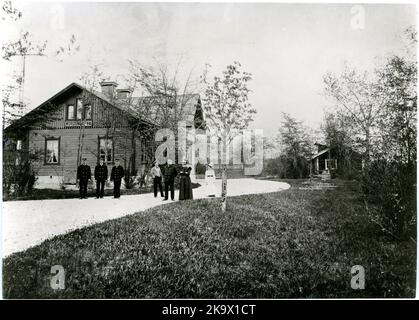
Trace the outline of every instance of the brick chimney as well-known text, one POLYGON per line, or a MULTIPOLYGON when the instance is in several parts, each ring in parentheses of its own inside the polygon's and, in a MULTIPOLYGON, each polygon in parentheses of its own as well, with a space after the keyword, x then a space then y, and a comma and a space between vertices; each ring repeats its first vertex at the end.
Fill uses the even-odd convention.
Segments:
POLYGON ((115 96, 116 87, 119 85, 115 82, 111 81, 104 81, 100 83, 101 88, 101 92, 106 95, 109 99, 113 99, 115 96))
POLYGON ((116 90, 117 94, 117 99, 128 99, 132 93, 132 90, 130 89, 118 89, 116 90))

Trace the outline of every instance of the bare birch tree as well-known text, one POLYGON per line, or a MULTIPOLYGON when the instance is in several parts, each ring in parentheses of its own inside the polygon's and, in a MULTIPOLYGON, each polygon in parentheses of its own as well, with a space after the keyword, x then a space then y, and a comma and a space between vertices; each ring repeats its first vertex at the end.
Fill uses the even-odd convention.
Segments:
POLYGON ((249 123, 253 120, 253 115, 257 112, 248 101, 248 94, 250 90, 247 83, 252 79, 251 74, 241 70, 241 64, 238 62, 233 62, 223 71, 221 76, 215 76, 210 81, 207 77, 207 73, 203 75, 204 93, 203 102, 208 128, 211 134, 217 137, 219 144, 219 162, 222 168, 222 190, 221 195, 222 211, 225 212, 227 207, 227 151, 235 137, 244 130, 248 128, 249 123))

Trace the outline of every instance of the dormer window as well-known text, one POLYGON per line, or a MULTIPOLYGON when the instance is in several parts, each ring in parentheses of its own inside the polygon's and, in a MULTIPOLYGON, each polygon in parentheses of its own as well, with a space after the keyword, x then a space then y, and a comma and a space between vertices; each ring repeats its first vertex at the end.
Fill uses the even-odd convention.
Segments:
POLYGON ((81 99, 76 99, 76 118, 77 120, 81 120, 83 115, 83 103, 81 99))
POLYGON ((92 118, 92 110, 91 105, 85 105, 84 110, 84 119, 87 120, 91 120, 92 118))
POLYGON ((74 105, 67 105, 66 116, 67 120, 74 120, 75 118, 75 110, 74 105))
POLYGON ((76 105, 71 104, 66 106, 66 119, 69 120, 91 120, 92 118, 92 106, 89 104, 83 105, 82 99, 76 99, 76 105))

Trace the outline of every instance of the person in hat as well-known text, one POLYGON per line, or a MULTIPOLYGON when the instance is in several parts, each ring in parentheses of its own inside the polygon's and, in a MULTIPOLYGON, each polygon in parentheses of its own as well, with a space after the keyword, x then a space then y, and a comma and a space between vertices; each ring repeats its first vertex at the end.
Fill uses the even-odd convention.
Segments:
POLYGON ((77 176, 76 178, 79 185, 80 199, 86 199, 87 197, 87 189, 88 183, 91 179, 91 170, 90 166, 87 165, 87 160, 88 159, 84 158, 82 159, 82 163, 77 169, 77 176))
POLYGON ((216 180, 215 176, 215 172, 213 168, 213 164, 211 163, 209 163, 205 172, 205 190, 208 197, 215 197, 216 193, 216 189, 215 180, 216 180))
POLYGON ((164 171, 164 175, 165 193, 165 197, 163 201, 168 200, 168 196, 169 190, 170 189, 171 196, 171 200, 174 200, 174 181, 177 174, 177 172, 176 168, 173 164, 172 160, 168 158, 167 163, 167 164, 164 171))
POLYGON ((107 166, 104 162, 104 158, 100 158, 99 163, 95 168, 94 173, 94 177, 96 181, 96 198, 103 198, 104 194, 104 187, 106 182, 108 178, 108 170, 107 166))
POLYGON ((182 167, 180 171, 179 190, 179 200, 184 200, 193 199, 192 186, 190 177, 190 173, 192 169, 187 160, 183 160, 182 167))
POLYGON ((164 197, 162 185, 162 173, 158 162, 156 160, 154 164, 154 165, 150 171, 150 174, 153 180, 154 197, 157 197, 157 188, 159 188, 160 193, 161 197, 164 197))
POLYGON ((124 176, 124 169, 120 164, 119 159, 115 159, 115 165, 112 169, 111 174, 110 181, 114 183, 114 198, 120 198, 120 190, 122 179, 124 176))

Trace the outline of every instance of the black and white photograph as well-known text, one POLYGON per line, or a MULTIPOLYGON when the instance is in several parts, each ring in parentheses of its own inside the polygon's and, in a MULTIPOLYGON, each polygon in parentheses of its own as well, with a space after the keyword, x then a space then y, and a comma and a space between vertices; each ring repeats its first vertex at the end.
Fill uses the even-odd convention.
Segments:
POLYGON ((366 299, 416 299, 417 272, 417 7, 414 3, 334 2, 233 2, 1 1, 0 40, 1 50, 0 69, 2 108, 1 298, 5 300, 37 299, 160 300, 162 305, 153 318, 184 319, 212 315, 232 315, 245 319, 260 312, 259 300, 366 299), (187 306, 197 300, 212 300, 203 308, 187 306))

